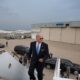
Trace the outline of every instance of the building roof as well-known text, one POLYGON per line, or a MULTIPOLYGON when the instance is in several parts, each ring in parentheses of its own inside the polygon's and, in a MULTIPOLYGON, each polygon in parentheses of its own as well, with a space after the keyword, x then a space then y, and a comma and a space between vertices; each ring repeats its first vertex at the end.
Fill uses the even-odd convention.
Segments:
POLYGON ((34 23, 33 28, 41 28, 39 27, 43 28, 45 27, 50 28, 54 28, 52 27, 56 28, 61 27, 59 28, 64 27, 66 27, 64 22, 61 22, 57 23, 45 23, 35 24, 34 23))
POLYGON ((62 22, 50 23, 44 23, 34 24, 33 23, 32 28, 38 29, 39 28, 46 28, 44 27, 49 28, 62 28, 69 27, 73 28, 71 27, 75 28, 80 27, 80 21, 70 21, 68 22, 62 22))
POLYGON ((79 27, 80 29, 80 21, 73 21, 71 22, 70 23, 70 27, 77 28, 79 27))

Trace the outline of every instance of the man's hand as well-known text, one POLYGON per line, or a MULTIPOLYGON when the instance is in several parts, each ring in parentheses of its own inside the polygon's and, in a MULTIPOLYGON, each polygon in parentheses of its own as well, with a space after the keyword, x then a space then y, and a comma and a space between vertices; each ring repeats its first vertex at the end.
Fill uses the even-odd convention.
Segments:
POLYGON ((43 59, 41 58, 40 57, 39 62, 43 62, 43 59))

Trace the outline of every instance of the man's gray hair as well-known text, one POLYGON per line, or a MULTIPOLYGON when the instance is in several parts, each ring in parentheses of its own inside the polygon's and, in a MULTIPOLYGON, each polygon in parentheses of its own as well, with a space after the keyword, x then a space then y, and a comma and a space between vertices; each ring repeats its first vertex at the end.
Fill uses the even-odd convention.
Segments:
POLYGON ((36 37, 38 36, 42 36, 43 38, 43 34, 42 33, 38 33, 37 32, 36 37))

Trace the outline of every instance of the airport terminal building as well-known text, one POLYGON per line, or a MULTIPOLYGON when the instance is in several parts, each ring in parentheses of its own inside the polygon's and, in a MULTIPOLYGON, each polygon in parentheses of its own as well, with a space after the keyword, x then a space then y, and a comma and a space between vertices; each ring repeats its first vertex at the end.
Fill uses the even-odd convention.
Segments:
POLYGON ((53 23, 49 23, 37 24, 33 25, 39 27, 40 31, 43 35, 45 40, 56 41, 69 43, 74 44, 80 44, 80 21, 74 21, 70 22, 65 22, 53 23))

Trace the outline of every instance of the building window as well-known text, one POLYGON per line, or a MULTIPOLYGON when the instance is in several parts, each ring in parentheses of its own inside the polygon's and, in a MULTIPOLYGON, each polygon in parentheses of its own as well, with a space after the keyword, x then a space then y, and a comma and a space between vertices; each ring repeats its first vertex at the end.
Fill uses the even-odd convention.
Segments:
POLYGON ((65 24, 66 27, 70 25, 69 24, 65 24))
POLYGON ((56 26, 59 27, 63 27, 65 25, 62 23, 57 23, 56 26))

